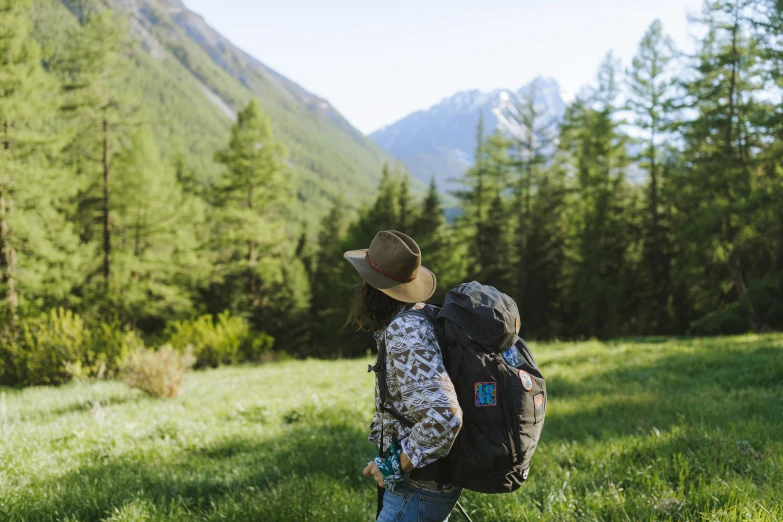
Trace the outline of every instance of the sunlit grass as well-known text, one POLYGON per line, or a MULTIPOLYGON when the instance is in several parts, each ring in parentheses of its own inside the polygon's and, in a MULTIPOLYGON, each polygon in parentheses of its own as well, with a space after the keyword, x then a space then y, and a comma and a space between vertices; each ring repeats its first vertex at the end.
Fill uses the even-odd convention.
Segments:
MULTIPOLYGON (((372 410, 373 376, 366 373, 367 360, 289 362, 196 372, 188 376, 180 398, 168 401, 154 400, 117 382, 77 383, 60 388, 0 389, 0 521, 150 520, 325 521, 372 520, 376 489, 360 472, 374 452, 366 437, 372 410)), ((532 345, 548 382, 549 402, 544 435, 527 482, 517 494, 492 496, 466 493, 461 500, 475 521, 558 520, 782 520, 783 510, 783 334, 690 340, 665 339, 532 345)))

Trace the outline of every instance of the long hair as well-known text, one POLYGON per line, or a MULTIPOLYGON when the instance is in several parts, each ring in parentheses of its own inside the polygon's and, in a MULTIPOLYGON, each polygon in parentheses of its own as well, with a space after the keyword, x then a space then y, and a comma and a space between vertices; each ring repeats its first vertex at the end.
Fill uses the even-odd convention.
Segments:
POLYGON ((394 317, 406 304, 393 298, 363 282, 355 296, 349 316, 345 326, 352 325, 359 331, 374 331, 388 326, 394 317))

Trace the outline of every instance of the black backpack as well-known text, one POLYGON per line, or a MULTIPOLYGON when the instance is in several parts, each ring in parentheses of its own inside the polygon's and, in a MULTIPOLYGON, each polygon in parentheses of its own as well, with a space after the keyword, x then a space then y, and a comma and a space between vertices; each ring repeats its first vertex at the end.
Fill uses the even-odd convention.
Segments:
MULTIPOLYGON (((446 369, 454 385, 463 414, 463 426, 448 456, 424 468, 440 468, 435 475, 439 481, 483 493, 504 493, 516 491, 528 477, 530 462, 542 432, 547 399, 545 382, 525 341, 516 335, 516 323, 519 319, 518 309, 512 298, 492 287, 474 282, 458 285, 448 293, 442 309, 428 304, 423 310, 407 311, 402 314, 416 314, 427 318, 435 326, 446 369), (509 366, 501 353, 513 345, 522 357, 516 367, 509 366)), ((398 419, 400 415, 384 407, 398 419)), ((385 352, 380 358, 385 363, 385 352)))

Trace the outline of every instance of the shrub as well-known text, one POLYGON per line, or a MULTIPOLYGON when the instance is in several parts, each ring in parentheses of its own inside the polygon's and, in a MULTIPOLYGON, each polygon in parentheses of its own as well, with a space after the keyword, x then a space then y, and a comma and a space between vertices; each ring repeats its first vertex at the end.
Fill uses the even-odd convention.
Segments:
POLYGON ((178 396, 186 371, 195 363, 195 358, 188 352, 182 353, 176 350, 169 345, 165 345, 156 351, 144 349, 137 350, 131 354, 126 367, 123 372, 127 384, 132 387, 138 388, 151 395, 161 398, 172 398, 178 396))
POLYGON ((75 375, 81 374, 82 361, 81 356, 89 335, 88 331, 80 317, 72 312, 59 308, 37 317, 21 320, 19 324, 10 326, 4 330, 1 348, 4 369, 2 374, 4 384, 15 385, 50 384, 58 384, 68 381, 75 375))
POLYGON ((259 360, 262 354, 271 349, 274 339, 266 334, 252 332, 247 321, 239 317, 231 317, 229 311, 224 311, 214 320, 212 315, 208 314, 191 321, 175 321, 168 324, 165 333, 171 346, 180 351, 186 350, 190 347, 195 357, 197 367, 215 367, 221 364, 231 364, 246 360, 259 360))
POLYGON ((246 341, 241 347, 241 353, 244 361, 261 361, 263 356, 270 353, 274 344, 275 338, 267 334, 259 332, 251 332, 246 341))
POLYGON ((92 329, 87 326, 80 316, 70 311, 59 308, 39 316, 22 319, 16 324, 9 325, 0 332, 0 383, 8 385, 54 385, 66 382, 75 377, 111 377, 121 369, 129 353, 133 350, 143 347, 143 343, 133 331, 124 329, 117 323, 101 323, 92 329))
POLYGON ((83 358, 83 363, 86 367, 87 375, 101 378, 111 378, 117 375, 123 368, 130 354, 144 348, 144 341, 132 330, 124 327, 116 321, 108 323, 103 321, 91 330, 90 341, 85 347, 83 358))

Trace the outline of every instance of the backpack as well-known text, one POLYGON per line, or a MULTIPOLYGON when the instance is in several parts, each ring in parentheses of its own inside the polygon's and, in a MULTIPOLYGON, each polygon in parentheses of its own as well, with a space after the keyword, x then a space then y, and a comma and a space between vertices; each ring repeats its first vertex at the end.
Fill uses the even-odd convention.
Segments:
MULTIPOLYGON (((516 333, 519 316, 518 308, 511 298, 494 288, 474 281, 460 285, 448 292, 442 309, 428 304, 421 310, 405 311, 398 315, 416 314, 424 317, 435 326, 446 369, 454 385, 463 414, 463 425, 447 457, 436 462, 440 470, 437 475, 441 481, 481 493, 504 493, 516 491, 528 477, 530 462, 542 432, 547 399, 545 382, 526 343, 516 333), (501 353, 514 345, 521 356, 515 368, 510 366, 501 353)), ((384 402, 384 409, 399 420, 401 416, 387 408, 384 402)), ((381 358, 385 363, 385 353, 380 353, 381 358)))

